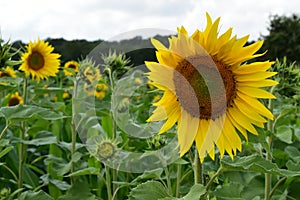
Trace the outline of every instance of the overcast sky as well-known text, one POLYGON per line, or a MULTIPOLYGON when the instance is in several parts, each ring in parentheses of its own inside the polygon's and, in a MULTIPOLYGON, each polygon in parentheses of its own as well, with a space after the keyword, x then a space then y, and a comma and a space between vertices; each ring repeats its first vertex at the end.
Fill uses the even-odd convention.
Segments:
POLYGON ((300 14, 300 0, 0 0, 0 31, 3 39, 20 40, 27 42, 38 38, 45 39, 49 37, 53 38, 78 39, 96 40, 101 39, 110 40, 114 38, 130 37, 136 34, 150 35, 160 30, 161 34, 176 31, 176 27, 183 25, 191 33, 196 29, 204 30, 206 24, 205 17, 206 11, 215 19, 220 16, 221 18, 221 33, 229 27, 233 27, 233 32, 239 36, 250 34, 250 39, 255 40, 262 34, 268 34, 267 28, 269 20, 269 16, 274 14, 285 15, 289 15, 293 13, 300 14), (129 31, 129 34, 124 34, 129 31))

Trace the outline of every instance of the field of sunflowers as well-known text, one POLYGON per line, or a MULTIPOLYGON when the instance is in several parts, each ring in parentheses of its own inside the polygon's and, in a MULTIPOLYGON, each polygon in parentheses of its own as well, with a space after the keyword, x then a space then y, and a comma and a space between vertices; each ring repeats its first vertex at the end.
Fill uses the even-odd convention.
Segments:
POLYGON ((39 39, 32 41, 23 49, 14 49, 11 43, 0 38, 0 104, 0 200, 78 200, 182 200, 225 199, 267 200, 300 199, 300 106, 300 70, 298 64, 281 61, 254 61, 263 55, 257 53, 264 41, 258 41, 245 46, 249 36, 239 38, 233 34, 231 28, 223 33, 219 33, 220 18, 214 20, 207 14, 207 23, 204 31, 197 30, 190 35, 183 26, 178 29, 178 34, 170 37, 168 47, 155 39, 151 40, 156 52, 157 61, 145 61, 145 66, 139 67, 130 65, 130 58, 113 50, 106 54, 99 52, 94 53, 81 60, 71 60, 61 65, 60 54, 56 53, 54 47, 46 41, 39 39), (17 55, 21 58, 18 61, 12 58, 17 55))

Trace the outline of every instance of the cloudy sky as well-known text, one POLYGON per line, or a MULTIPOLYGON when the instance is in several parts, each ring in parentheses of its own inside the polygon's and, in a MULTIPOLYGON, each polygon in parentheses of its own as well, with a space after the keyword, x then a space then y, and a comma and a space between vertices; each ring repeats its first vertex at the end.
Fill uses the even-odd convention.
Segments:
POLYGON ((141 34, 145 36, 150 36, 157 32, 162 34, 176 31, 176 27, 183 25, 190 33, 197 29, 203 30, 205 26, 205 13, 207 12, 215 19, 220 16, 221 18, 221 32, 232 26, 235 34, 242 36, 250 34, 250 39, 255 40, 262 34, 267 34, 267 28, 269 20, 269 16, 274 14, 287 15, 294 13, 300 14, 300 0, 155 0, 66 0, 0 0, 0 31, 3 39, 20 40, 27 42, 38 38, 45 39, 49 37, 53 38, 78 39, 96 40, 99 39, 111 40, 115 38, 119 39, 141 34))

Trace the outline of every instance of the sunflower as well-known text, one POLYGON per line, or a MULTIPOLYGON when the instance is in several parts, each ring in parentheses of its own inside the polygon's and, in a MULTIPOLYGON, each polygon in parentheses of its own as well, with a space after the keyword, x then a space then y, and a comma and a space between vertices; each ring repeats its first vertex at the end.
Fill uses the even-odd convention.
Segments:
POLYGON ((27 52, 22 54, 22 55, 21 59, 23 63, 18 69, 24 71, 26 76, 27 76, 31 75, 34 80, 36 76, 36 78, 39 83, 40 79, 47 79, 49 75, 50 76, 56 76, 60 64, 60 60, 59 59, 60 55, 56 53, 51 52, 55 49, 47 42, 45 42, 39 39, 37 40, 39 41, 31 42, 30 42, 28 46, 25 48, 27 48, 27 52))
MULTIPOLYGON (((15 71, 11 68, 7 66, 4 70, 0 71, 0 78, 4 77, 8 77, 15 78, 17 77, 15 71)), ((0 84, 4 85, 8 84, 5 82, 0 82, 0 84)))
POLYGON ((94 96, 101 100, 102 99, 105 97, 106 93, 107 89, 108 91, 108 86, 104 83, 98 83, 96 86, 94 95, 96 95, 94 96))
POLYGON ((96 81, 99 81, 101 78, 101 74, 99 69, 95 67, 89 66, 85 68, 83 73, 85 78, 85 80, 86 78, 88 82, 93 83, 96 81))
POLYGON ((11 95, 7 104, 7 106, 13 106, 21 104, 23 104, 23 99, 20 95, 19 97, 19 93, 17 92, 15 92, 15 93, 11 95))
POLYGON ((215 155, 215 148, 218 147, 221 159, 227 151, 232 160, 237 151, 241 151, 242 143, 238 131, 247 139, 247 131, 257 136, 255 126, 264 127, 267 118, 274 119, 272 114, 257 98, 276 98, 272 94, 262 89, 264 87, 276 85, 276 81, 266 79, 276 74, 276 72, 266 72, 274 63, 269 61, 248 63, 246 61, 264 54, 255 54, 261 47, 264 41, 258 41, 250 45, 245 46, 250 35, 237 39, 237 35, 232 37, 232 28, 219 36, 219 18, 213 22, 210 16, 206 13, 207 25, 204 31, 197 30, 190 37, 184 27, 178 28, 178 35, 169 38, 169 49, 153 38, 152 43, 157 50, 156 54, 158 62, 145 62, 150 71, 146 74, 156 87, 164 92, 162 98, 153 104, 156 108, 147 122, 166 120, 159 133, 164 133, 177 123, 178 135, 178 143, 181 157, 187 152, 195 141, 199 156, 202 163, 207 153, 213 160, 215 155))
POLYGON ((6 70, 0 71, 0 78, 3 77, 9 77, 16 78, 16 74, 14 70, 11 68, 7 66, 5 69, 6 70))
MULTIPOLYGON (((78 69, 79 65, 78 62, 74 61, 69 61, 65 63, 64 68, 70 69, 74 70, 75 74, 77 71, 78 73, 78 69)), ((72 76, 74 73, 73 73, 69 70, 64 69, 64 74, 67 76, 72 76)))

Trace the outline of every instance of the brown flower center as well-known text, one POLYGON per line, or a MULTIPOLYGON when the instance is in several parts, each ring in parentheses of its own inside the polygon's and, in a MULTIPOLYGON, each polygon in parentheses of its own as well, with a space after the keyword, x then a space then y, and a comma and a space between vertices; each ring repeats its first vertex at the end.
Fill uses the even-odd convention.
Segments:
POLYGON ((29 56, 28 60, 28 64, 30 68, 36 71, 44 67, 44 63, 45 63, 43 55, 39 52, 32 52, 29 56))
POLYGON ((13 97, 9 100, 8 105, 9 106, 14 106, 20 104, 20 102, 19 98, 15 97, 13 97))
POLYGON ((228 106, 230 106, 235 97, 236 87, 235 81, 232 72, 228 68, 228 67, 221 62, 208 56, 191 56, 179 62, 174 73, 175 92, 182 107, 190 114, 194 117, 197 117, 201 119, 215 119, 225 113, 228 106))
POLYGON ((77 69, 76 65, 72 64, 69 64, 68 67, 69 68, 76 70, 77 69))
POLYGON ((11 75, 9 73, 5 72, 0 72, 0 77, 11 77, 11 75))

